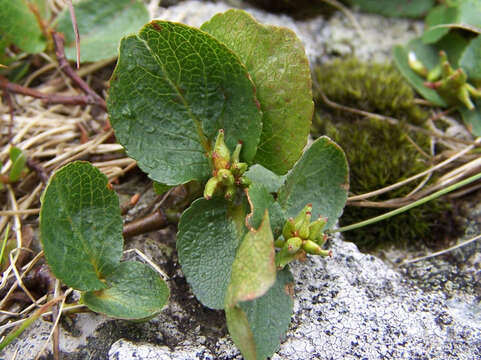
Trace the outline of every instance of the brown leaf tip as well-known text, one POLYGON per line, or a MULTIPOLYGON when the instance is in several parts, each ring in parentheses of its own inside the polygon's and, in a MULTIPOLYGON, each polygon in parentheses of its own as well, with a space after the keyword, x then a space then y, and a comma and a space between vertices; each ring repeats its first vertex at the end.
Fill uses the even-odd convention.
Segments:
POLYGON ((156 22, 151 22, 151 26, 156 30, 160 32, 161 30, 162 32, 162 26, 158 24, 160 23, 156 22))

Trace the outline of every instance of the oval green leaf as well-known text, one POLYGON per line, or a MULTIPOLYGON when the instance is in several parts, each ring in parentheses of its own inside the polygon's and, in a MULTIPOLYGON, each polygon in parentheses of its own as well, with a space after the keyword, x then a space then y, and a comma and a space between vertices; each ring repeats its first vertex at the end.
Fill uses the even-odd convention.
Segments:
POLYGON ((349 184, 348 167, 345 155, 341 148, 331 140, 325 136, 317 139, 304 153, 287 176, 286 182, 279 191, 278 202, 285 211, 287 217, 295 217, 308 203, 312 203, 312 219, 316 219, 320 216, 329 218, 326 229, 332 226, 341 215, 346 202, 349 184))
POLYGON ((232 214, 229 209, 229 203, 222 199, 206 200, 202 198, 195 201, 182 215, 179 222, 179 229, 177 237, 177 248, 179 260, 184 274, 198 300, 206 306, 216 309, 223 309, 225 296, 231 277, 233 264, 236 254, 236 250, 242 237, 243 222, 245 215, 243 209, 237 214, 232 214))
POLYGON ((56 277, 72 288, 85 291, 102 289, 106 287, 104 280, 108 277, 118 264, 121 258, 123 242, 122 233, 122 219, 120 214, 119 201, 115 192, 108 187, 107 177, 89 163, 77 161, 69 164, 60 169, 52 176, 42 197, 42 204, 40 214, 40 223, 41 239, 47 263, 56 277))
POLYGON ((275 255, 273 235, 271 230, 268 211, 265 210, 262 222, 258 229, 251 229, 245 236, 236 254, 235 259, 232 265, 232 273, 230 282, 225 301, 227 307, 235 306, 239 301, 251 301, 265 294, 275 282, 276 276, 276 267, 274 259, 275 255))
POLYGON ((9 43, 13 43, 21 49, 29 53, 38 53, 44 50, 46 45, 46 42, 36 18, 32 11, 30 9, 26 1, 18 0, 0 0, 0 33, 3 41, 7 41, 9 43))
POLYGON ((270 226, 274 237, 278 237, 280 234, 286 220, 284 213, 279 204, 269 192, 262 182, 253 182, 249 187, 247 192, 250 206, 251 206, 251 212, 247 216, 246 220, 250 227, 257 228, 260 226, 264 216, 265 211, 268 210, 270 222, 270 226))
POLYGON ((388 0, 350 0, 351 3, 357 5, 364 11, 392 17, 420 17, 429 11, 435 3, 435 0, 422 0, 410 1, 388 0))
POLYGON ((458 109, 460 112, 464 122, 468 128, 471 133, 477 137, 481 135, 481 99, 474 99, 475 108, 472 110, 470 110, 464 106, 459 106, 458 109))
POLYGON ((177 185, 193 180, 202 181, 212 174, 208 157, 219 129, 224 129, 226 143, 232 152, 239 141, 243 142, 242 155, 245 161, 251 162, 256 153, 262 127, 261 114, 254 87, 246 69, 229 49, 205 32, 180 24, 163 21, 153 21, 142 29, 139 34, 127 37, 121 41, 119 61, 112 77, 108 103, 111 121, 118 139, 130 156, 137 160, 140 167, 154 180, 167 185, 177 185))
MULTIPOLYGON (((409 54, 411 50, 409 46, 414 41, 422 45, 421 39, 415 39, 409 43, 407 47, 403 47, 398 45, 393 48, 393 60, 398 69, 404 77, 416 90, 420 94, 427 100, 438 106, 447 106, 446 102, 441 97, 436 91, 424 85, 425 80, 410 68, 408 60, 409 54)), ((431 63, 430 57, 422 57, 421 55, 420 61, 429 69, 428 63, 431 63)), ((437 55, 434 49, 433 51, 433 55, 437 55)), ((415 52, 417 57, 419 56, 419 52, 415 52)), ((429 44, 424 46, 429 47, 429 44)))
POLYGON ((261 139, 255 161, 276 173, 285 174, 299 158, 306 143, 309 132, 314 107, 312 99, 312 88, 309 64, 302 44, 294 32, 288 29, 274 26, 265 26, 259 23, 249 14, 241 10, 230 10, 222 14, 217 14, 210 20, 202 25, 201 29, 208 32, 235 52, 246 66, 257 89, 257 96, 260 102, 263 113, 263 125, 261 139))
POLYGON ((458 19, 459 12, 457 7, 449 7, 444 5, 440 5, 432 9, 426 17, 425 22, 426 30, 422 36, 423 42, 428 44, 435 43, 448 33, 450 29, 448 28, 432 28, 442 24, 448 24, 456 22, 457 17, 458 19))
POLYGON ((17 181, 21 176, 22 172, 25 168, 26 163, 27 159, 25 155, 20 148, 12 147, 10 150, 10 154, 9 154, 11 162, 12 162, 12 166, 9 173, 9 181, 13 183, 17 181))
POLYGON ((135 261, 121 262, 113 273, 106 280, 108 288, 96 291, 91 291, 87 292, 82 295, 82 301, 86 305, 93 311, 98 312, 116 318, 133 320, 150 318, 160 312, 167 302, 169 297, 169 289, 164 281, 160 277, 150 266, 135 261))
POLYGON ((226 307, 225 311, 228 329, 233 340, 242 353, 246 360, 256 360, 265 359, 271 356, 279 347, 281 338, 285 333, 289 326, 293 309, 293 300, 290 294, 292 288, 294 284, 293 278, 289 270, 287 268, 277 273, 277 278, 275 283, 264 296, 252 301, 242 302, 238 305, 233 307, 226 307))
POLYGON ((254 164, 253 166, 250 166, 245 175, 254 183, 262 184, 266 188, 268 192, 272 193, 276 193, 285 181, 285 176, 280 176, 274 173, 262 166, 258 164, 254 164))
MULTIPOLYGON (((143 2, 139 0, 87 0, 76 3, 74 6, 80 38, 80 62, 92 62, 115 57, 118 53, 119 42, 123 36, 136 32, 149 20, 149 14, 143 2)), ((65 34, 65 53, 68 59, 72 60, 76 60, 76 51, 75 34, 73 28, 69 10, 67 7, 59 16, 57 22, 56 30, 65 34)))
POLYGON ((461 56, 459 61, 459 65, 465 70, 467 75, 469 79, 477 81, 481 80, 481 35, 478 36, 471 40, 469 44, 465 49, 461 56))

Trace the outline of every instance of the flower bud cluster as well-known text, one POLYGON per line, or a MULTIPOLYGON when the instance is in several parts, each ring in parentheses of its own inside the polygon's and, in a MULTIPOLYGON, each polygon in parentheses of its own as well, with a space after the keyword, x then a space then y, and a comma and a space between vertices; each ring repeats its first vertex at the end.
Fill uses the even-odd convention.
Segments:
POLYGON ((235 197, 237 187, 248 187, 250 184, 250 180, 243 175, 246 171, 248 167, 247 163, 240 162, 240 155, 242 144, 239 143, 232 154, 226 145, 224 139, 224 130, 220 129, 217 136, 213 151, 212 150, 211 156, 213 167, 213 175, 206 184, 204 190, 204 198, 208 200, 218 193, 222 194, 228 201, 235 197))
POLYGON ((414 53, 409 54, 409 65, 414 71, 428 80, 424 85, 437 91, 442 98, 451 105, 457 105, 462 104, 470 110, 474 109, 474 105, 471 97, 481 98, 481 91, 467 82, 467 75, 462 68, 454 69, 450 63, 445 52, 441 50, 440 55, 440 63, 430 71, 418 60, 415 57, 414 53))
POLYGON ((276 240, 275 245, 281 249, 276 255, 276 264, 278 268, 283 268, 296 258, 301 258, 306 254, 311 254, 325 256, 330 256, 332 252, 322 249, 322 245, 326 242, 327 236, 322 231, 327 222, 327 218, 321 217, 311 223, 311 218, 312 204, 307 204, 296 218, 289 218, 283 227, 282 236, 276 240))

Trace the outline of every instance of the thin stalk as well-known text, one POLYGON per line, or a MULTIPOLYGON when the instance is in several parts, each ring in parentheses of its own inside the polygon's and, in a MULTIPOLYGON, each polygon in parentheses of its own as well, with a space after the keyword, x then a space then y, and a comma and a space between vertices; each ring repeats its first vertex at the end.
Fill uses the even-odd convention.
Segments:
POLYGON ((430 195, 420 199, 412 203, 373 218, 343 227, 336 229, 332 229, 327 233, 343 232, 360 228, 389 218, 409 210, 413 208, 428 202, 448 193, 458 189, 477 180, 481 178, 481 172, 468 178, 436 192, 430 195))

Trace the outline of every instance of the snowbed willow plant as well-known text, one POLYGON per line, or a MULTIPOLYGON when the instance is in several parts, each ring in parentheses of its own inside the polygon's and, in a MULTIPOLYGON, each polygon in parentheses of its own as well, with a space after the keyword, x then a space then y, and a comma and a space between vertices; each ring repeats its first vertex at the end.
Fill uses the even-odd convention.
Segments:
MULTIPOLYGON (((215 16, 198 29, 166 21, 152 21, 137 33, 121 40, 119 60, 111 80, 108 104, 111 122, 118 140, 143 171, 156 182, 166 188, 194 181, 205 184, 204 197, 194 201, 180 218, 177 240, 178 258, 185 276, 198 300, 211 309, 224 309, 230 334, 246 359, 264 359, 274 353, 289 325, 293 307, 293 280, 288 263, 309 253, 325 256, 323 231, 333 225, 341 214, 347 198, 348 170, 344 152, 327 137, 318 138, 304 153, 313 111, 310 71, 302 44, 293 32, 283 28, 261 25, 243 11, 231 10, 215 16)), ((71 287, 84 291, 82 301, 93 310, 121 318, 148 318, 159 312, 168 299, 168 287, 153 270, 136 262, 120 262, 122 246, 122 225, 117 198, 100 172, 87 163, 77 162, 62 168, 53 176, 44 195, 41 213, 41 230, 46 258, 54 274, 71 287)))

